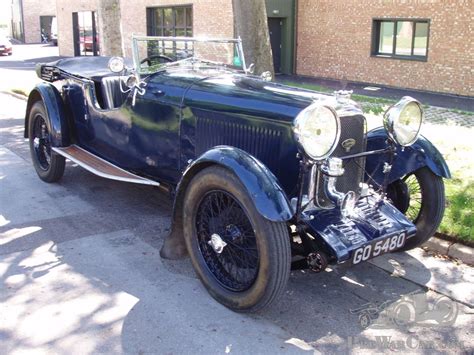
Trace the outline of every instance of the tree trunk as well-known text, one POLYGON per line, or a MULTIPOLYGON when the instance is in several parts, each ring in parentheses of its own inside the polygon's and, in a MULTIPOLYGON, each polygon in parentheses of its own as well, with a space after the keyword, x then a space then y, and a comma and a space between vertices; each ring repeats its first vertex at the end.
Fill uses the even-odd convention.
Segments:
POLYGON ((107 56, 124 56, 124 53, 122 41, 121 20, 120 0, 99 0, 98 13, 100 36, 100 54, 107 56))
POLYGON ((241 37, 247 66, 254 62, 255 66, 255 74, 260 74, 266 71, 270 71, 274 77, 273 59, 268 27, 265 0, 233 0, 234 23, 235 35, 241 37))

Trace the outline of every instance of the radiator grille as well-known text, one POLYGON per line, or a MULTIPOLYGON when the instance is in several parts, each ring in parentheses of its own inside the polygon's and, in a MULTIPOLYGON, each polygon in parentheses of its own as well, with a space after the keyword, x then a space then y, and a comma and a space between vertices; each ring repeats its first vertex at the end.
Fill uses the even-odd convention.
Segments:
MULTIPOLYGON (((334 157, 342 157, 362 152, 366 150, 366 121, 364 116, 360 115, 350 116, 341 117, 341 135, 339 143, 337 147, 331 156, 334 157), (342 145, 342 143, 352 138, 355 142, 355 143, 348 152, 342 145)), ((351 190, 357 192, 359 191, 359 184, 362 180, 365 167, 365 158, 363 157, 343 161, 345 172, 343 176, 339 177, 336 184, 337 190, 344 193, 351 190)), ((319 205, 322 207, 327 207, 332 204, 327 200, 323 190, 323 178, 320 173, 318 176, 318 187, 319 205)))
POLYGON ((275 173, 279 171, 279 161, 281 138, 281 132, 276 130, 261 126, 251 125, 247 123, 237 123, 220 118, 210 117, 197 117, 196 128, 196 154, 199 155, 211 148, 220 145, 227 145, 239 148, 251 154, 261 161, 275 173))

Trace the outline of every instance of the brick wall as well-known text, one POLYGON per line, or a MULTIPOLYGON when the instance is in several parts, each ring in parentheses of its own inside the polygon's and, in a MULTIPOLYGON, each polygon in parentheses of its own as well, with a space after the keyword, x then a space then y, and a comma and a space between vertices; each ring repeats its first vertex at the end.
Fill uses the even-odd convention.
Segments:
POLYGON ((65 56, 74 56, 73 32, 72 15, 73 12, 90 11, 97 11, 97 0, 78 0, 74 1, 68 0, 57 0, 57 14, 58 38, 59 54, 65 56))
POLYGON ((374 0, 368 1, 346 0, 299 0, 298 12, 297 49, 297 74, 340 79, 424 90, 474 96, 474 0, 374 0), (372 18, 385 18, 430 18, 430 29, 427 62, 371 57, 372 18))
MULTIPOLYGON (((138 0, 131 1, 126 0, 121 0, 122 26, 122 38, 126 56, 131 58, 131 38, 132 34, 146 35, 146 7, 182 5, 193 5, 193 28, 194 36, 225 37, 233 37, 233 31, 232 4, 230 0, 138 0)), ((59 50, 61 55, 74 55, 73 43, 72 12, 83 11, 97 11, 97 0, 82 0, 78 1, 62 0, 57 0, 58 22, 59 50)), ((101 32, 99 27, 99 37, 101 32)))
MULTIPOLYGON (((355 81, 464 95, 474 96, 474 43, 472 39, 474 31, 474 0, 299 0, 297 19, 297 45, 296 68, 297 74, 355 81), (427 62, 371 57, 372 22, 373 18, 417 18, 430 19, 430 29, 428 51, 428 58, 427 62)), ((121 0, 122 24, 122 36, 126 56, 131 56, 131 34, 146 34, 146 8, 158 6, 193 5, 193 30, 195 36, 233 37, 232 0, 121 0)), ((97 0, 57 0, 59 48, 61 55, 73 55, 72 12, 97 10, 97 0)))
POLYGON ((131 56, 131 38, 132 34, 146 35, 146 8, 151 7, 181 5, 193 5, 193 35, 197 37, 233 37, 233 23, 232 4, 230 0, 196 0, 192 1, 186 0, 138 0, 132 1, 122 0, 121 4, 122 18, 122 34, 126 56, 131 56), (134 16, 126 16, 123 14, 134 14, 134 16))
POLYGON ((24 27, 25 43, 41 43, 41 37, 40 16, 56 16, 56 0, 23 0, 23 13, 24 27))

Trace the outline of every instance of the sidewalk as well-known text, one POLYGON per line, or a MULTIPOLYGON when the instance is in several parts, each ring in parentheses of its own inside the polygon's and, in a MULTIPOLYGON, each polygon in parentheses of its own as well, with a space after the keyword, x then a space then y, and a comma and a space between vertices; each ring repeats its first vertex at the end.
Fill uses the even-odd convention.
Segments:
POLYGON ((425 111, 425 121, 431 123, 437 124, 456 125, 464 127, 470 128, 474 127, 474 111, 471 115, 456 112, 449 109, 444 108, 440 107, 429 106, 425 111))
POLYGON ((37 63, 51 62, 61 58, 58 52, 58 47, 44 44, 20 44, 22 45, 13 44, 13 56, 4 56, 0 57, 0 76, 3 78, 0 81, 0 91, 11 92, 15 92, 21 95, 28 95, 35 85, 42 81, 36 76, 35 67, 37 63))

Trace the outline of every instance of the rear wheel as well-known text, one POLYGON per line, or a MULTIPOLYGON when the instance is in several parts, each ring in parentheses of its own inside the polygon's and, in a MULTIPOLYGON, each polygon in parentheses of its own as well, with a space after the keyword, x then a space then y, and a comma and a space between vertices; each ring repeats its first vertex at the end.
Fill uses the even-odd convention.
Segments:
POLYGON ((289 236, 285 223, 270 221, 261 216, 245 188, 234 174, 220 167, 210 167, 197 174, 190 183, 186 193, 183 220, 184 234, 186 245, 196 272, 211 296, 227 307, 234 310, 251 312, 259 310, 270 304, 284 291, 289 276, 291 255, 289 236))
POLYGON ((441 177, 436 175, 427 167, 423 167, 411 173, 389 185, 387 192, 389 197, 397 208, 407 216, 417 227, 417 232, 415 236, 407 240, 406 245, 398 251, 409 250, 419 246, 428 240, 436 231, 440 224, 443 217, 445 205, 445 198, 444 183, 441 177))
POLYGON ((37 101, 32 107, 29 115, 28 132, 30 151, 34 167, 39 177, 44 181, 49 183, 59 181, 63 175, 65 168, 65 158, 51 150, 51 137, 49 123, 44 105, 41 101, 37 101))

